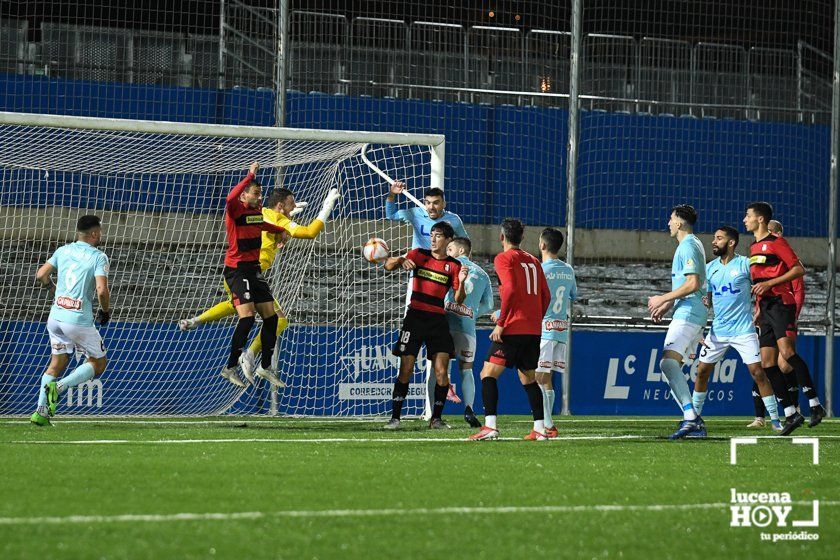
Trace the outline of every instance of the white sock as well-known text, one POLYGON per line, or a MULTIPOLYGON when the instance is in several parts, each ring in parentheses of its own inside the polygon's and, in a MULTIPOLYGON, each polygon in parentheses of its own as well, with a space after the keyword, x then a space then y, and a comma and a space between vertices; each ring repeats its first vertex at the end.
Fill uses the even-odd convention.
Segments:
POLYGON ((813 399, 809 399, 809 406, 811 407, 815 407, 820 405, 820 401, 819 398, 811 398, 813 399))
POLYGON ((692 403, 697 415, 702 415, 702 409, 707 396, 707 391, 703 391, 703 392, 695 390, 692 396, 692 403))
POLYGON ((540 433, 544 433, 545 431, 545 425, 544 420, 535 420, 533 429, 538 432, 540 433))
POLYGON ((789 417, 797 413, 797 408, 793 406, 789 406, 784 409, 785 417, 789 417))
POLYGON ((485 426, 492 429, 497 429, 497 425, 496 423, 497 419, 497 415, 487 415, 489 416, 485 416, 485 426))
POLYGON ((682 369, 682 365, 676 360, 671 358, 663 358, 660 362, 660 368, 670 388, 675 399, 683 411, 685 420, 692 420, 696 419, 696 414, 692 405, 691 394, 682 369))
POLYGON ((555 391, 552 389, 546 389, 541 384, 540 388, 543 390, 544 404, 544 424, 546 428, 551 428, 554 426, 552 416, 553 407, 555 399, 555 391))
POLYGON ((768 412, 770 416, 771 420, 779 420, 778 412, 777 407, 777 403, 774 395, 769 395, 771 396, 762 397, 762 400, 765 406, 765 408, 768 412))

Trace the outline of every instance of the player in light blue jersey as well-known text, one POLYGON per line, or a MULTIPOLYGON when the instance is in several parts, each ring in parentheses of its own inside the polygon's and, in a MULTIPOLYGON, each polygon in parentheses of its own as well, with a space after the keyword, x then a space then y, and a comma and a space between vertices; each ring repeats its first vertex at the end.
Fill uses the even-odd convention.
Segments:
POLYGON ((705 428, 702 420, 694 409, 689 388, 682 370, 684 359, 692 354, 700 340, 707 316, 707 310, 702 300, 706 289, 705 266, 705 252, 702 244, 692 231, 697 219, 697 212, 692 206, 684 204, 673 207, 668 224, 671 237, 677 239, 678 246, 673 258, 671 275, 672 281, 672 290, 666 294, 649 297, 648 310, 656 323, 673 307, 672 320, 667 331, 660 368, 668 383, 675 399, 683 410, 683 419, 678 430, 669 438, 705 437, 705 428))
POLYGON ((456 237, 469 237, 459 216, 451 212, 445 210, 446 204, 443 191, 438 188, 430 188, 426 190, 423 202, 426 210, 414 206, 398 211, 395 197, 405 189, 405 183, 396 180, 391 187, 386 199, 385 208, 386 218, 393 221, 401 221, 411 225, 413 229, 412 248, 430 249, 430 238, 431 226, 442 221, 448 222, 453 228, 456 237))
MULTIPOLYGON (((447 254, 461 262, 468 270, 468 276, 464 283, 466 298, 462 304, 455 303, 454 292, 450 289, 445 298, 445 305, 450 331, 455 345, 455 355, 460 373, 465 409, 464 419, 471 427, 480 428, 481 424, 473 410, 475 391, 473 368, 476 346, 476 322, 477 318, 493 309, 493 294, 489 275, 479 266, 468 259, 471 254, 471 241, 465 237, 455 237, 447 246, 447 254)), ((457 397, 453 394, 450 399, 456 401, 457 397)), ((454 386, 450 383, 450 393, 454 386)))
POLYGON ((557 437, 558 433, 551 416, 555 400, 555 392, 553 388, 552 371, 556 370, 566 375, 566 354, 568 350, 568 334, 571 306, 571 302, 577 299, 577 288, 574 269, 558 257, 564 241, 561 229, 549 227, 544 229, 540 237, 539 243, 542 259, 542 267, 545 274, 551 296, 551 301, 544 317, 540 346, 540 354, 536 370, 536 379, 543 393, 544 419, 546 436, 550 438, 557 437))
POLYGON ((693 396, 693 406, 700 416, 707 394, 708 381, 716 363, 722 359, 730 347, 737 350, 757 385, 764 404, 770 414, 773 428, 778 431, 782 429, 778 415, 775 397, 772 386, 761 365, 759 342, 752 315, 751 294, 751 278, 748 258, 734 254, 739 240, 739 232, 732 226, 722 226, 715 232, 712 244, 712 252, 717 258, 706 265, 706 272, 708 295, 714 314, 711 330, 704 341, 700 354, 693 396))
MULTIPOLYGON (((430 234, 432 226, 440 222, 447 222, 452 226, 456 237, 469 238, 462 221, 458 215, 445 210, 446 204, 443 190, 436 188, 430 188, 425 191, 423 202, 425 210, 415 206, 400 210, 397 209, 396 196, 402 193, 406 186, 403 181, 395 181, 391 186, 385 202, 385 214, 387 219, 394 221, 401 221, 411 225, 413 230, 412 249, 431 249, 430 234)), ((431 419, 432 406, 430 396, 431 392, 427 391, 425 409, 422 419, 427 420, 431 419)), ((430 362, 426 370, 426 380, 427 386, 434 387, 435 377, 432 373, 430 362)), ((411 282, 409 282, 406 297, 406 307, 410 299, 411 291, 411 282)))
POLYGON ((58 398, 70 388, 93 379, 104 372, 106 364, 106 350, 102 339, 94 325, 93 298, 97 296, 99 305, 95 320, 104 326, 110 318, 110 295, 108 284, 109 261, 105 253, 95 247, 101 242, 102 233, 100 220, 97 216, 87 215, 78 219, 77 226, 77 241, 59 248, 53 254, 37 271, 36 278, 44 288, 55 288, 54 301, 48 319, 47 326, 52 351, 50 363, 41 378, 37 409, 30 419, 32 423, 41 426, 50 425, 50 417, 54 415, 58 398), (87 361, 61 380, 56 382, 77 350, 87 356, 87 361), (53 283, 51 274, 57 272, 57 282, 53 283))

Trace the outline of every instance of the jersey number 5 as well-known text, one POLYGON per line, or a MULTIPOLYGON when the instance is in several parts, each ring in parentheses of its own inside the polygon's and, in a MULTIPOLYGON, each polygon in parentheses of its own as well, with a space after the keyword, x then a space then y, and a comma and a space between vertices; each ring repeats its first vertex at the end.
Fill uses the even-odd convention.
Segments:
POLYGON ((525 272, 526 288, 526 294, 532 295, 530 294, 536 295, 538 286, 536 265, 533 263, 520 263, 525 272))

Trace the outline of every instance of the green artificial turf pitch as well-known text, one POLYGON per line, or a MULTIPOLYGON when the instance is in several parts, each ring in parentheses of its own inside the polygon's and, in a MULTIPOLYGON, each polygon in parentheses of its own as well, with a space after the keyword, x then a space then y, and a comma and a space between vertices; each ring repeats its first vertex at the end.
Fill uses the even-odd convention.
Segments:
POLYGON ((382 431, 382 422, 257 418, 84 420, 58 417, 51 428, 36 428, 23 419, 0 419, 0 558, 365 558, 766 558, 798 554, 834 558, 840 535, 840 423, 828 419, 816 429, 800 428, 794 436, 819 438, 819 465, 812 465, 812 446, 773 436, 770 430, 747 430, 748 418, 708 418, 709 440, 670 442, 663 438, 677 427, 675 419, 571 417, 559 420, 560 439, 546 442, 520 441, 531 428, 526 417, 500 418, 502 441, 465 442, 472 431, 460 418, 448 417, 453 430, 429 431, 421 421, 406 421, 399 432, 382 431), (788 492, 794 503, 785 527, 730 527, 731 488, 741 492, 788 492), (738 446, 738 465, 730 465, 731 437, 764 435, 756 445, 738 446), (792 519, 810 520, 813 500, 819 500, 819 527, 791 527, 792 519), (771 542, 775 535, 804 534, 819 539, 771 542))

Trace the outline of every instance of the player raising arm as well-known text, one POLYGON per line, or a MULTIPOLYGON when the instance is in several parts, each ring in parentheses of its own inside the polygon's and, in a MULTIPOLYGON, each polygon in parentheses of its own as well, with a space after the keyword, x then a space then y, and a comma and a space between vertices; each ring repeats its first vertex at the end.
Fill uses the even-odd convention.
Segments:
POLYGON ((97 216, 87 215, 77 219, 77 241, 59 248, 54 253, 37 271, 36 278, 42 287, 56 289, 47 324, 52 352, 50 362, 41 379, 36 410, 30 418, 34 425, 45 426, 50 424, 50 417, 55 414, 58 398, 69 389, 103 374, 106 366, 106 349, 101 337, 94 325, 93 300, 95 294, 100 305, 95 318, 103 326, 109 321, 111 312, 108 283, 109 261, 105 253, 96 248, 102 241, 101 221, 97 216), (69 363, 70 358, 77 350, 87 356, 87 361, 73 370, 67 377, 57 381, 69 363), (53 283, 50 275, 57 271, 57 283, 53 283))
MULTIPOLYGON (((266 223, 273 224, 285 230, 282 234, 266 230, 262 231, 259 259, 260 270, 265 273, 275 261, 278 249, 284 245, 287 236, 302 239, 314 239, 323 229, 336 203, 341 197, 337 189, 331 188, 324 200, 321 210, 316 218, 308 225, 302 226, 291 219, 306 206, 306 202, 297 202, 293 193, 286 188, 275 188, 269 196, 262 210, 263 219, 266 223)), ((227 283, 224 279, 223 286, 229 297, 194 318, 179 320, 179 328, 183 331, 192 330, 203 324, 220 320, 236 313, 233 302, 233 295, 227 283)), ((248 349, 241 354, 239 361, 243 374, 249 382, 253 382, 253 376, 256 358, 260 355, 262 344, 261 329, 248 349)), ((277 339, 288 326, 289 322, 275 298, 274 307, 278 318, 276 332, 277 339)))
POLYGON ((469 272, 463 282, 466 298, 463 303, 456 303, 452 289, 447 294, 445 300, 447 318, 455 349, 455 356, 460 374, 465 407, 464 419, 471 426, 476 428, 482 426, 473 410, 475 391, 473 368, 476 346, 476 319, 493 309, 493 294, 489 275, 479 266, 469 260, 472 245, 469 239, 462 237, 455 237, 448 245, 447 252, 449 256, 457 259, 469 272))
POLYGON ((545 275, 539 260, 519 248, 524 236, 524 226, 519 220, 507 218, 502 223, 499 239, 504 251, 495 257, 494 264, 500 283, 499 287, 501 306, 496 326, 490 336, 492 343, 481 373, 485 423, 478 433, 471 435, 470 440, 483 440, 496 439, 500 436, 497 426, 498 385, 497 380, 507 367, 516 368, 528 398, 534 421, 533 429, 524 439, 529 440, 545 440, 543 397, 535 378, 535 371, 539 356, 542 321, 551 299, 545 275))
POLYGON ((262 344, 261 363, 255 373, 276 387, 285 386, 270 365, 276 342, 278 319, 274 306, 274 299, 260 267, 259 259, 262 240, 261 233, 267 231, 276 234, 284 234, 285 229, 265 221, 262 211, 262 188, 255 178, 255 174, 259 168, 258 162, 252 162, 245 178, 233 188, 226 198, 225 220, 228 246, 224 262, 224 279, 233 295, 233 304, 239 318, 231 340, 231 348, 227 363, 221 372, 221 376, 240 388, 246 386, 237 374, 237 364, 250 331, 255 322, 255 313, 259 312, 264 321, 260 335, 262 344))
POLYGON ((463 303, 466 296, 463 282, 466 278, 468 271, 459 261, 447 255, 446 250, 454 235, 452 227, 447 223, 438 223, 431 227, 431 250, 421 249, 412 249, 403 257, 392 257, 385 262, 385 269, 391 271, 401 268, 412 271, 412 283, 411 298, 393 354, 400 358, 399 374, 392 393, 392 417, 384 427, 388 429, 396 429, 400 427, 402 406, 408 394, 409 384, 420 348, 425 344, 427 356, 432 360, 436 379, 432 415, 429 427, 435 429, 447 428, 441 417, 449 388, 448 363, 454 355, 454 346, 444 307, 444 298, 449 289, 454 289, 454 302, 463 303))

